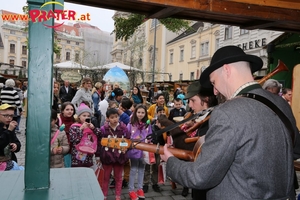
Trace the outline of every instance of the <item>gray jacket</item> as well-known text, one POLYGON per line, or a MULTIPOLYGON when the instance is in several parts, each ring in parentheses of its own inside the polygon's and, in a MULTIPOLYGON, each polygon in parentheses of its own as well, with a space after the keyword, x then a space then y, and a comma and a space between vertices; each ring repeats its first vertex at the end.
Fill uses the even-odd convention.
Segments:
MULTIPOLYGON (((174 157, 169 158, 167 162, 167 176, 170 176, 174 182, 178 182, 189 188, 202 189, 210 189, 207 194, 207 199, 237 200, 240 199, 295 199, 293 182, 294 177, 293 156, 293 147, 290 134, 278 116, 266 106, 256 100, 240 97, 228 101, 215 108, 211 115, 209 122, 209 128, 201 152, 195 162, 191 163, 182 161, 174 157)), ((291 121, 296 134, 299 135, 293 115, 289 104, 280 97, 272 94, 262 89, 255 89, 249 92, 262 95, 270 100, 278 106, 288 117, 291 121)))
POLYGON ((78 90, 73 98, 71 103, 75 106, 76 112, 78 108, 83 101, 85 101, 89 103, 89 107, 93 109, 90 110, 94 111, 94 107, 92 97, 92 95, 90 91, 85 89, 86 88, 82 88, 78 90))

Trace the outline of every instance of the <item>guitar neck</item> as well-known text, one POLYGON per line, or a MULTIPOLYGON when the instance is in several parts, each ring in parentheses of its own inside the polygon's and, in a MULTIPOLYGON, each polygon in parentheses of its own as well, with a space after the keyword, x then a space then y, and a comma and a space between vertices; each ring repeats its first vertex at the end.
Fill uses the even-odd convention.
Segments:
MULTIPOLYGON (((194 161, 194 153, 191 151, 179 149, 173 148, 168 148, 169 151, 176 157, 183 160, 190 161, 194 161)), ((142 143, 132 142, 131 148, 133 148, 145 151, 154 152, 152 153, 157 153, 157 145, 153 144, 142 143)), ((158 153, 160 154, 164 154, 164 151, 163 146, 159 146, 158 153)))

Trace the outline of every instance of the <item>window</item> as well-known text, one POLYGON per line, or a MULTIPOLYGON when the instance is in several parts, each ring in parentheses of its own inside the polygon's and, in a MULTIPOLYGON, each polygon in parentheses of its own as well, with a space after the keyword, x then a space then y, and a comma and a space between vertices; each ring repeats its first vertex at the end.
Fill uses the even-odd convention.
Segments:
POLYGON ((190 75, 190 80, 194 80, 195 76, 194 78, 194 72, 191 72, 190 75))
POLYGON ((179 76, 179 80, 183 80, 183 73, 180 73, 179 76))
POLYGON ((232 28, 234 27, 230 26, 225 26, 225 40, 233 38, 232 37, 232 28))
POLYGON ((75 61, 78 62, 79 60, 79 53, 76 53, 75 56, 75 61))
POLYGON ((56 59, 60 59, 60 54, 56 54, 56 59))
POLYGON ((10 65, 14 65, 14 62, 16 62, 12 59, 10 59, 9 62, 10 65))
POLYGON ((184 49, 180 49, 180 61, 184 61, 184 49))
POLYGON ((25 67, 26 67, 26 61, 22 61, 22 66, 25 67))
POLYGON ((23 45, 22 48, 22 53, 23 55, 27 55, 27 46, 23 45))
POLYGON ((240 35, 247 34, 249 33, 249 30, 244 29, 240 29, 240 35))
POLYGON ((10 53, 15 53, 15 44, 10 44, 10 53))
POLYGON ((208 55, 209 49, 208 51, 209 46, 209 42, 204 42, 206 43, 201 43, 201 56, 205 56, 208 55))
POLYGON ((219 49, 220 47, 220 39, 218 38, 216 38, 215 45, 215 51, 219 49))
POLYGON ((195 58, 196 56, 196 45, 194 45, 196 44, 192 45, 191 50, 191 58, 195 58))
POLYGON ((10 34, 15 34, 15 31, 14 30, 10 30, 10 34))
POLYGON ((171 52, 170 55, 170 64, 173 64, 173 52, 171 52))
POLYGON ((70 52, 66 52, 66 60, 70 60, 70 52))
POLYGON ((124 53, 124 58, 123 56, 124 62, 126 62, 127 58, 127 53, 124 53))
POLYGON ((76 45, 79 45, 79 42, 76 42, 76 45))
POLYGON ((71 41, 67 40, 67 44, 70 44, 70 42, 71 41))

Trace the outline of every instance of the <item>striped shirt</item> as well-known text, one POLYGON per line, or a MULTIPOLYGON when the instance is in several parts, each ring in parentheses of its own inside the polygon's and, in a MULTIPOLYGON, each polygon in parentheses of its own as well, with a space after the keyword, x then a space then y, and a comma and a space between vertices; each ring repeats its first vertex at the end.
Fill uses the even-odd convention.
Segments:
POLYGON ((0 99, 1 97, 1 103, 4 104, 4 103, 15 106, 18 108, 19 112, 22 112, 22 105, 20 99, 20 98, 17 91, 15 89, 8 87, 6 87, 1 90, 1 94, 0 99))

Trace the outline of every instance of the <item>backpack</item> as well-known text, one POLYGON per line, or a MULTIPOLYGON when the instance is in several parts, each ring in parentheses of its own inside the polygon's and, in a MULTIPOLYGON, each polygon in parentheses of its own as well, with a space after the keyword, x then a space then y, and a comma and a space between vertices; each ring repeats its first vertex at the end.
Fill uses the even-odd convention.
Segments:
MULTIPOLYGON (((83 135, 80 141, 75 147, 78 151, 83 152, 81 153, 93 154, 96 152, 97 148, 97 141, 98 141, 97 137, 94 133, 90 128, 85 128, 83 131, 83 135)), ((78 123, 74 123, 76 124, 72 124, 71 127, 75 126, 79 127, 82 125, 78 123)))

